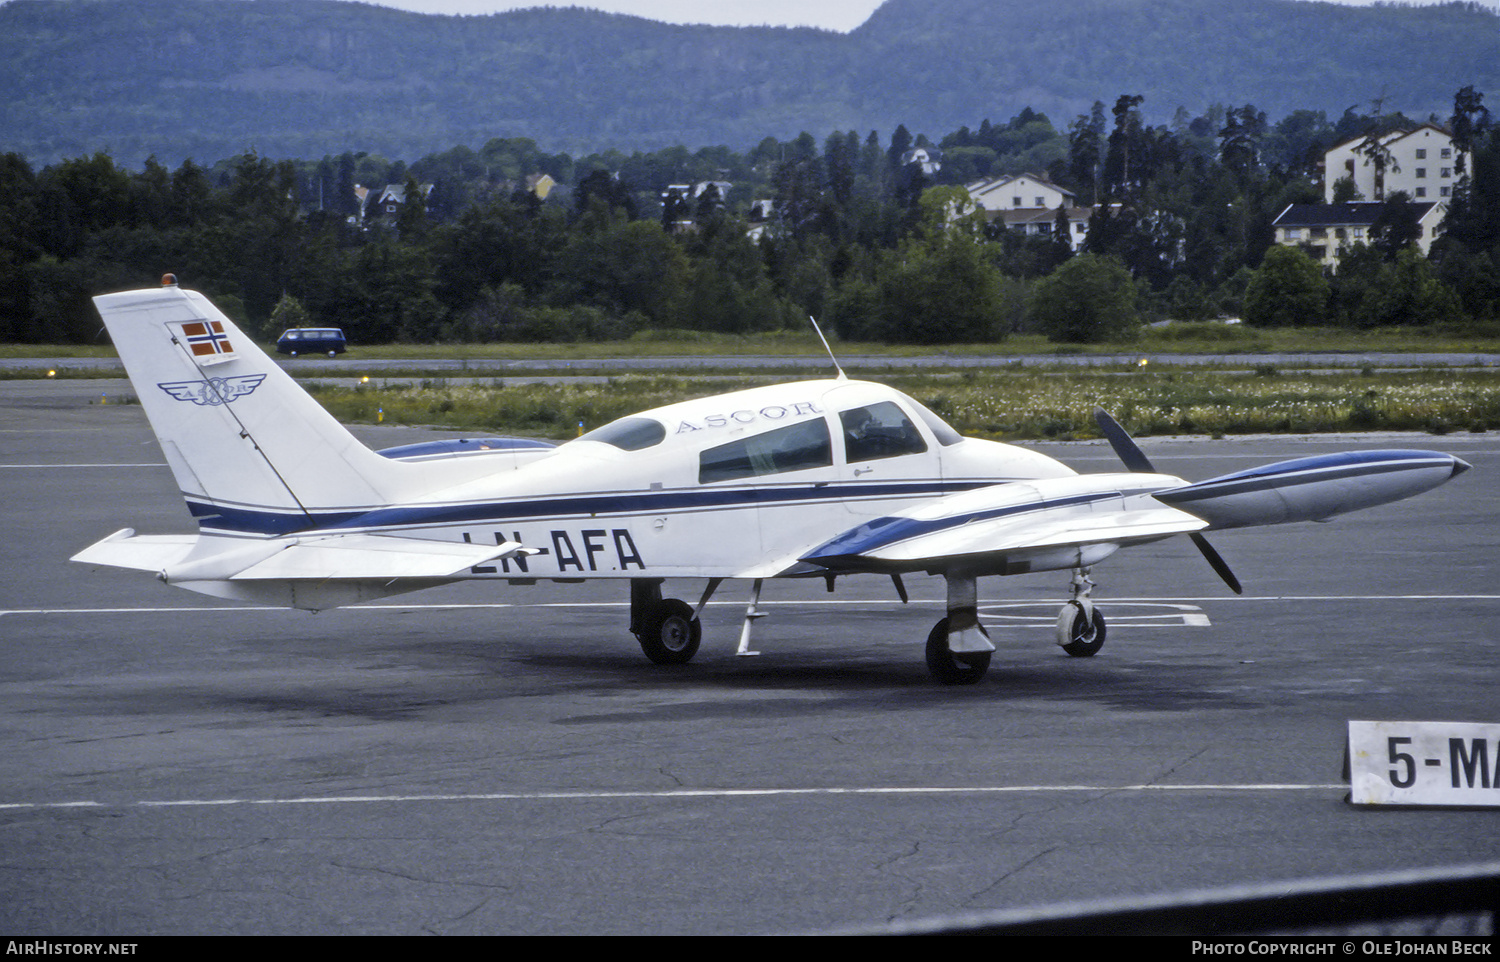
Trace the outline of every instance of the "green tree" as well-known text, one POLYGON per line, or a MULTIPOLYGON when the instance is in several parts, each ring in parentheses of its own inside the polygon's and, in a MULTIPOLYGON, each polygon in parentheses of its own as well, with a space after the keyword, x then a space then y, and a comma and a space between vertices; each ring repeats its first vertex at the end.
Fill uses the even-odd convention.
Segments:
POLYGON ((579 181, 573 193, 575 217, 586 217, 596 201, 602 203, 606 210, 621 209, 627 218, 633 220, 639 216, 639 209, 630 186, 620 177, 602 168, 592 170, 579 181))
POLYGON ((304 328, 312 325, 311 317, 306 309, 298 299, 289 294, 284 293, 277 303, 270 316, 270 324, 272 332, 295 328, 304 328))
POLYGON ((1490 251, 1481 250, 1473 254, 1459 245, 1446 250, 1441 260, 1437 263, 1438 277, 1458 295, 1465 312, 1472 319, 1483 321, 1500 320, 1500 265, 1490 251))
POLYGON ((1370 292, 1389 268, 1379 251, 1365 243, 1357 243, 1346 249, 1341 255, 1337 271, 1329 278, 1330 294, 1329 321, 1342 327, 1355 327, 1366 326, 1363 319, 1366 315, 1364 303, 1370 292))
POLYGON ((926 239, 915 239, 902 243, 881 279, 881 310, 890 339, 906 343, 926 344, 993 341, 1005 336, 1001 324, 1001 274, 986 257, 985 244, 957 231, 941 232, 926 239))
POLYGON ((1313 176, 1321 168, 1325 151, 1333 142, 1332 125, 1328 122, 1324 112, 1298 108, 1274 124, 1266 140, 1263 155, 1267 163, 1286 172, 1301 176, 1313 176))
POLYGON ((1453 246, 1460 246, 1471 254, 1487 251, 1500 257, 1500 127, 1494 124, 1487 108, 1482 105, 1482 94, 1475 92, 1472 87, 1465 87, 1455 96, 1455 110, 1450 122, 1454 128, 1455 167, 1458 177, 1443 225, 1443 235, 1434 254, 1441 259, 1453 246))
POLYGON ((1100 193, 1099 180, 1104 153, 1106 125, 1103 102, 1095 101, 1090 116, 1079 115, 1069 129, 1069 149, 1068 172, 1072 182, 1086 203, 1093 205, 1099 203, 1100 193))
POLYGON ((26 265, 42 254, 37 238, 40 196, 36 177, 26 160, 17 153, 0 154, 0 341, 32 341, 36 339, 26 265))
POLYGON ((1145 150, 1146 131, 1139 108, 1144 99, 1143 95, 1121 95, 1112 110, 1115 120, 1115 128, 1109 137, 1103 168, 1104 196, 1118 200, 1128 200, 1134 196, 1144 178, 1142 169, 1145 150))
POLYGON ((1265 113, 1248 104, 1242 107, 1227 110, 1225 125, 1220 131, 1220 160, 1242 183, 1256 176, 1260 169, 1260 156, 1261 144, 1267 133, 1267 119, 1265 113))
POLYGON ((530 298, 541 298, 553 280, 553 268, 566 239, 565 212, 556 206, 533 213, 508 199, 500 199, 482 207, 470 207, 454 223, 436 228, 426 243, 435 258, 436 296, 455 313, 470 307, 484 287, 498 288, 507 283, 519 284, 530 298))
POLYGON ((1387 261, 1394 261, 1398 253, 1416 242, 1421 235, 1421 229, 1409 195, 1401 191, 1394 191, 1383 204, 1369 230, 1371 245, 1380 252, 1387 261))
POLYGON ((1337 179, 1333 186, 1332 201, 1335 205, 1360 201, 1362 197, 1352 177, 1346 175, 1337 179))
POLYGON ((1430 262, 1412 245, 1398 253, 1394 261, 1381 274, 1365 298, 1356 319, 1361 327, 1394 326, 1426 326, 1461 320, 1462 311, 1457 295, 1437 278, 1430 262))
POLYGON ((1330 290, 1329 285, 1317 263, 1297 249, 1276 244, 1269 250, 1251 279, 1245 295, 1244 319, 1247 324, 1264 327, 1315 326, 1326 323, 1330 290))
POLYGON ((430 226, 426 210, 427 195, 415 178, 408 175, 404 186, 403 199, 397 218, 396 226, 398 235, 403 242, 412 243, 419 241, 425 237, 430 226))
POLYGON ((825 180, 822 158, 814 155, 784 161, 776 165, 772 180, 774 192, 775 214, 783 229, 796 238, 801 238, 813 231, 830 228, 833 220, 833 204, 823 191, 825 180))
POLYGON ((603 230, 580 236, 575 230, 557 260, 557 283, 551 287, 552 301, 559 304, 585 303, 621 316, 637 310, 657 326, 681 327, 680 309, 688 273, 688 261, 683 251, 655 220, 619 221, 603 230))
POLYGON ((1091 254, 1082 254, 1067 261, 1052 274, 1036 282, 1027 305, 1026 324, 1055 342, 1088 343, 1133 340, 1138 333, 1140 320, 1135 304, 1136 288, 1124 266, 1114 257, 1091 254))
POLYGON ((211 216, 214 212, 212 208, 212 188, 203 169, 197 165, 189 158, 173 173, 170 191, 172 224, 181 227, 190 227, 211 216))
POLYGON ((692 328, 737 333, 771 329, 782 326, 784 312, 775 292, 759 248, 747 237, 744 222, 718 217, 701 224, 698 235, 691 239, 687 278, 682 298, 682 317, 692 328))

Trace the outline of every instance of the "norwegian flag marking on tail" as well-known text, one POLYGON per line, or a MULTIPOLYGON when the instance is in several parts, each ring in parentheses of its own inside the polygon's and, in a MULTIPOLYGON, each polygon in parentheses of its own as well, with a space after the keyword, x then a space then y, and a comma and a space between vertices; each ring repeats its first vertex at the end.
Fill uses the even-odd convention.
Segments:
POLYGON ((235 352, 224 330, 222 322, 217 321, 194 321, 169 325, 177 335, 181 343, 185 344, 196 361, 202 364, 212 364, 233 359, 235 352))

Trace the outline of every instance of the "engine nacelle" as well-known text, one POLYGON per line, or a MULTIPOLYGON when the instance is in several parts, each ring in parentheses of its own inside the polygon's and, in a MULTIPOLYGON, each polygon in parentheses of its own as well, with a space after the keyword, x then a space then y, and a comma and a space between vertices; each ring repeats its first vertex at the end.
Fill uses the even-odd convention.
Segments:
POLYGON ((1451 455, 1420 450, 1380 450, 1323 455, 1280 462, 1157 493, 1156 499, 1209 522, 1210 530, 1303 521, 1319 521, 1352 511, 1404 499, 1432 489, 1470 468, 1469 464, 1451 455))

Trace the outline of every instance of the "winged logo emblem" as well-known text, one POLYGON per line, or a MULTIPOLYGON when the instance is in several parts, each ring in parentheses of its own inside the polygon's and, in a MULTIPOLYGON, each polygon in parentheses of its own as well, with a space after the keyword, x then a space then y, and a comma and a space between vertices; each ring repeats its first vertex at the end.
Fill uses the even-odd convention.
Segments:
POLYGON ((265 374, 258 374, 161 383, 159 387, 178 401, 188 401, 201 406, 215 406, 229 403, 238 398, 252 393, 265 378, 265 374))

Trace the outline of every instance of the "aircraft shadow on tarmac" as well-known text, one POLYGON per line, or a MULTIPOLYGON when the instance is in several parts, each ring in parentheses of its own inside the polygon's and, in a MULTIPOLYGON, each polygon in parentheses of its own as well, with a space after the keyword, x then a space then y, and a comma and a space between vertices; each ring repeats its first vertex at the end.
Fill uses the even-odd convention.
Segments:
MULTIPOLYGON (((706 693, 792 692, 802 696, 821 691, 828 698, 815 705, 804 696, 784 701, 789 713, 838 710, 845 702, 867 707, 873 697, 893 707, 951 702, 956 694, 953 689, 933 689, 921 667, 893 657, 890 662, 817 660, 815 655, 796 653, 769 659, 722 661, 705 660, 688 665, 665 667, 642 666, 624 654, 617 659, 553 652, 522 653, 516 660, 528 670, 569 678, 568 685, 577 684, 581 675, 588 675, 593 683, 616 687, 653 688, 679 695, 692 690, 706 693)), ((1099 661, 1081 666, 1075 660, 1045 652, 1031 655, 1037 664, 995 664, 987 681, 959 695, 966 704, 977 700, 998 704, 1041 701, 1056 704, 1087 702, 1103 710, 1139 711, 1258 710, 1265 704, 1224 688, 1239 688, 1239 682, 1219 675, 1219 666, 1209 664, 1169 665, 1156 662, 1110 665, 1099 661)), ((749 701, 741 700, 652 706, 647 712, 652 718, 725 717, 776 711, 777 699, 749 701)))

